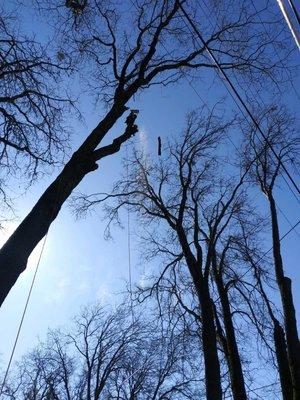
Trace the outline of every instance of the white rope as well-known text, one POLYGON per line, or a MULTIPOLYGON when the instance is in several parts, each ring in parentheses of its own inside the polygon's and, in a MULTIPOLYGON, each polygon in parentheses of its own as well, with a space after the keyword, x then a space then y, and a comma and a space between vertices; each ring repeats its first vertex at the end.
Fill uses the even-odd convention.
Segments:
POLYGON ((42 248, 41 249, 35 270, 33 276, 25 304, 18 328, 9 360, 4 377, 2 382, 0 394, 0 398, 2 396, 4 388, 10 369, 13 359, 20 335, 23 324, 27 311, 29 303, 33 289, 35 283, 41 260, 44 250, 46 242, 48 236, 48 232, 47 232, 43 240, 42 248))

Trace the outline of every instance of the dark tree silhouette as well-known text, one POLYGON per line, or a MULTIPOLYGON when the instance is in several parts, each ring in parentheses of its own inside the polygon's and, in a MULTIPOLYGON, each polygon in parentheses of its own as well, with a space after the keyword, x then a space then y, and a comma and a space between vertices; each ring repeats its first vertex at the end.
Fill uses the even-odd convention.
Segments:
POLYGON ((3 398, 19 400, 25 399, 38 400, 48 399, 65 400, 98 400, 102 398, 120 400, 141 399, 150 400, 176 399, 178 400, 200 398, 201 390, 197 389, 199 382, 195 375, 194 363, 198 358, 196 352, 190 347, 188 338, 183 338, 172 325, 162 331, 155 321, 132 319, 130 310, 121 305, 115 312, 110 312, 98 306, 86 307, 75 320, 75 326, 67 331, 58 330, 49 332, 47 342, 41 344, 29 353, 16 365, 3 393, 3 398), (149 328, 157 325, 155 330, 149 328), (187 348, 191 351, 186 353, 187 348))
MULTIPOLYGON (((181 17, 179 0, 137 3, 131 13, 125 13, 119 2, 105 2, 93 0, 88 2, 76 27, 69 19, 69 9, 56 2, 51 8, 57 10, 59 19, 62 14, 64 31, 68 46, 65 51, 71 57, 84 60, 89 66, 85 73, 86 78, 93 90, 93 94, 106 102, 108 110, 97 126, 86 138, 55 180, 44 193, 34 207, 0 251, 0 302, 2 303, 21 273, 26 267, 28 257, 37 244, 44 236, 66 200, 74 189, 87 174, 97 169, 97 162, 105 157, 118 152, 122 144, 136 132, 136 125, 130 125, 110 145, 99 147, 110 130, 126 111, 128 103, 136 93, 152 85, 166 85, 178 80, 182 75, 183 70, 215 69, 205 52, 205 48, 197 42, 181 17)), ((233 69, 248 76, 257 81, 259 76, 265 75, 276 79, 278 70, 275 63, 270 60, 271 54, 268 48, 270 41, 264 31, 257 30, 257 23, 260 13, 252 13, 245 3, 241 4, 237 2, 234 14, 220 15, 219 24, 213 28, 206 27, 206 45, 214 48, 222 66, 227 69, 233 69)), ((278 26, 277 21, 273 21, 274 35, 278 26)), ((278 43, 278 37, 274 43, 278 43)))
POLYGON ((58 84, 71 66, 63 62, 59 63, 47 54, 46 47, 37 42, 34 38, 22 35, 16 19, 7 13, 1 7, 0 26, 0 83, 1 87, 0 96, 0 155, 1 177, 9 176, 17 172, 33 180, 41 170, 41 166, 52 165, 59 160, 58 155, 63 156, 68 148, 68 140, 69 136, 65 125, 64 116, 72 103, 67 97, 63 98, 59 92, 58 84))
MULTIPOLYGON (((242 259, 246 264, 250 266, 255 281, 245 289, 245 285, 239 285, 238 289, 243 296, 251 306, 252 309, 256 308, 257 299, 254 293, 259 293, 264 305, 261 310, 252 314, 252 318, 259 327, 258 330, 260 334, 266 329, 264 327, 267 314, 269 315, 272 337, 271 341, 274 345, 277 365, 281 386, 282 396, 284 400, 293 400, 293 387, 288 358, 286 341, 284 329, 281 324, 278 310, 275 309, 274 305, 268 296, 266 286, 264 282, 270 280, 270 276, 266 272, 266 267, 269 271, 271 267, 270 262, 265 259, 264 252, 259 250, 261 246, 256 238, 253 231, 247 232, 243 228, 241 237, 238 243, 239 251, 242 259), (261 268, 261 264, 265 264, 265 269, 261 268), (258 323, 261 318, 262 324, 258 323), (259 314, 262 314, 259 319, 259 314)), ((271 283, 269 287, 273 285, 271 283)))
POLYGON ((266 196, 269 206, 272 234, 273 256, 274 269, 277 283, 280 293, 283 313, 289 364, 293 386, 293 399, 300 399, 300 345, 291 285, 291 279, 285 275, 281 251, 281 247, 280 232, 277 211, 277 206, 274 192, 277 184, 284 174, 282 165, 298 168, 298 164, 300 145, 300 139, 296 129, 295 120, 284 106, 278 107, 272 106, 258 112, 258 119, 265 130, 268 142, 259 140, 256 134, 256 128, 253 127, 248 136, 249 145, 247 147, 245 153, 247 157, 252 154, 256 157, 256 161, 252 169, 252 176, 253 180, 259 187, 262 193, 266 196), (272 148, 277 153, 278 159, 273 153, 272 148))
MULTIPOLYGON (((171 308, 168 312, 174 313, 174 301, 186 313, 193 317, 198 323, 205 363, 206 387, 207 398, 222 396, 224 380, 220 355, 222 351, 227 364, 233 399, 248 399, 243 359, 240 354, 239 341, 247 335, 247 329, 251 325, 271 358, 275 355, 284 399, 292 399, 291 376, 289 372, 286 339, 276 309, 267 294, 272 286, 272 274, 267 271, 270 265, 260 243, 267 222, 257 214, 251 195, 249 179, 266 154, 266 146, 254 152, 247 150, 247 162, 238 168, 221 155, 226 131, 234 125, 234 121, 227 122, 202 109, 202 114, 192 113, 188 116, 186 127, 178 140, 165 147, 162 157, 156 162, 142 152, 134 151, 132 159, 125 161, 127 173, 115 184, 112 193, 96 193, 89 195, 79 195, 74 197, 75 212, 81 215, 99 204, 104 204, 104 210, 108 218, 107 235, 110 235, 111 224, 119 221, 119 211, 124 207, 136 214, 139 225, 144 227, 139 235, 144 235, 141 247, 145 249, 148 259, 159 257, 161 264, 158 274, 147 286, 138 288, 138 299, 141 301, 153 295, 157 298, 160 310, 165 300, 163 293, 169 293, 171 308), (250 325, 241 325, 241 320, 249 320, 250 325)), ((299 140, 295 137, 283 151, 292 161, 299 140)), ((289 123, 289 132, 293 136, 292 129, 289 123)), ((276 125, 278 120, 269 118, 276 125)), ((249 136, 253 133, 248 125, 249 136)), ((279 132, 277 125, 275 132, 279 132)))
POLYGON ((127 204, 147 226, 160 222, 159 239, 156 239, 157 251, 161 249, 171 257, 160 278, 182 260, 189 272, 195 291, 200 312, 202 344, 204 356, 207 398, 222 399, 221 371, 217 347, 217 339, 213 303, 210 282, 211 272, 214 275, 220 297, 225 328, 227 358, 230 374, 234 399, 247 399, 241 363, 235 335, 229 300, 223 280, 223 265, 227 250, 230 248, 230 239, 224 244, 224 236, 229 235, 228 231, 234 230, 234 221, 241 212, 245 199, 245 194, 241 190, 247 171, 242 172, 236 183, 232 184, 222 176, 215 149, 221 145, 221 139, 232 122, 224 122, 212 113, 207 115, 203 112, 202 116, 194 112, 187 117, 187 125, 178 143, 170 146, 159 164, 153 163, 142 154, 135 153, 129 165, 130 174, 117 183, 112 195, 98 194, 77 198, 77 212, 84 212, 92 206, 112 198, 118 199, 117 205, 107 206, 108 217, 113 220, 117 218, 118 210, 127 204), (164 231, 168 239, 164 242, 164 231))

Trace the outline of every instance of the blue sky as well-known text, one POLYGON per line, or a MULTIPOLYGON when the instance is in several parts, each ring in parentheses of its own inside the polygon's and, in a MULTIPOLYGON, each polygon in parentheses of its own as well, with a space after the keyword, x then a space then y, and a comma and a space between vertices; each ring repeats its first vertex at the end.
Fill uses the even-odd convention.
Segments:
MULTIPOLYGON (((66 204, 49 231, 36 282, 17 348, 15 359, 37 343, 37 337, 44 338, 48 328, 53 328, 67 324, 70 318, 86 303, 96 301, 111 304, 117 303, 121 297, 120 293, 125 289, 128 273, 127 230, 114 229, 112 241, 105 241, 103 235, 105 224, 101 219, 101 210, 83 220, 76 221, 66 204)), ((140 132, 133 140, 146 148, 156 158, 156 150, 157 136, 162 136, 163 143, 172 135, 177 135, 183 127, 185 112, 202 105, 200 100, 188 83, 184 79, 181 84, 164 88, 154 88, 139 95, 131 105, 140 110, 138 121, 140 132)), ((14 287, 0 310, 0 349, 2 365, 6 365, 10 353, 41 246, 39 245, 29 263, 29 267, 22 275, 14 287)), ((87 192, 108 190, 121 171, 121 159, 125 154, 124 147, 118 154, 104 160, 97 171, 87 176, 78 189, 87 192)), ((299 241, 300 227, 283 241, 283 250, 286 272, 293 280, 294 295, 300 322, 300 279, 299 262, 300 250, 299 241)), ((5 239, 12 231, 20 219, 26 215, 40 195, 57 173, 56 171, 51 177, 47 177, 36 184, 23 196, 16 203, 18 219, 8 224, 0 234, 0 239, 3 243, 5 239)), ((100 106, 90 109, 89 104, 83 101, 83 112, 86 122, 75 121, 72 127, 74 133, 72 145, 74 149, 97 123, 104 112, 100 106)), ((203 98, 213 104, 216 99, 227 93, 218 78, 212 87, 208 84, 211 80, 212 73, 205 73, 202 81, 194 81, 193 85, 203 98)), ((300 207, 283 183, 281 188, 276 192, 280 207, 293 224, 300 218, 300 207)), ((137 267, 138 255, 137 243, 133 235, 132 243, 134 278, 137 282, 143 274, 143 266, 137 267)), ((293 109, 299 108, 299 100, 291 88, 287 93, 286 100, 293 109)), ((290 227, 280 214, 281 233, 285 233, 290 227)), ((122 121, 112 131, 110 137, 118 133, 123 126, 122 121)), ((226 103, 229 110, 234 108, 232 101, 227 98, 226 103)), ((232 140, 237 143, 239 138, 233 136, 232 140)))

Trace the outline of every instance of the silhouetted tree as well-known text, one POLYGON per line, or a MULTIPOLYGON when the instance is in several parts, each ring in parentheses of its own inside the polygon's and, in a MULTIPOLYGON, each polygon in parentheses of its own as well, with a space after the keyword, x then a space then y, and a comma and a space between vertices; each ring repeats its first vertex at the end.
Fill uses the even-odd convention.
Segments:
POLYGON ((266 140, 261 140, 257 134, 256 127, 252 127, 247 137, 249 145, 246 148, 245 154, 246 158, 255 156, 256 161, 251 168, 253 181, 257 184, 261 191, 266 196, 269 205, 272 234, 272 244, 274 268, 276 279, 280 294, 284 318, 284 322, 288 355, 289 363, 293 385, 293 399, 300 399, 300 344, 297 329, 297 325, 291 285, 291 279, 285 275, 281 251, 281 243, 276 201, 274 193, 277 183, 285 173, 282 166, 297 168, 298 164, 300 145, 300 139, 296 129, 294 118, 285 107, 278 107, 272 106, 257 112, 257 117, 265 132, 266 140), (275 151, 277 156, 273 155, 275 151))
MULTIPOLYGON (((269 298, 266 287, 265 281, 269 282, 270 276, 266 272, 266 268, 270 269, 270 262, 264 258, 264 251, 260 251, 260 246, 253 232, 248 232, 243 229, 243 233, 238 243, 239 251, 241 259, 250 267, 254 278, 253 284, 239 285, 238 290, 251 306, 250 310, 256 310, 252 314, 251 318, 257 326, 259 333, 266 331, 265 324, 266 316, 269 315, 272 334, 272 341, 274 345, 275 352, 278 371, 281 386, 282 396, 284 400, 293 400, 293 388, 291 375, 289 365, 285 333, 279 318, 278 311, 274 306, 273 302, 269 298), (259 294, 265 306, 258 312, 255 306, 257 303, 257 291, 259 294), (265 263, 265 270, 260 266, 265 263), (263 323, 259 324, 259 318, 263 323)), ((235 282, 235 287, 239 282, 235 282)), ((272 286, 272 284, 267 286, 272 286)))
POLYGON ((189 399, 200 398, 202 392, 196 387, 200 384, 195 376, 194 361, 198 357, 195 351, 184 353, 189 347, 188 339, 184 340, 171 326, 168 330, 161 331, 155 321, 132 319, 131 312, 123 306, 113 312, 109 312, 98 306, 86 307, 75 321, 75 326, 69 331, 58 330, 49 332, 47 342, 43 343, 26 355, 15 367, 11 381, 7 383, 2 396, 7 399, 23 400, 41 400, 45 399, 68 400, 96 400, 101 399, 132 400, 139 399, 143 400, 189 399), (156 325, 157 330, 152 329, 156 325))
POLYGON ((67 97, 63 98, 61 94, 63 89, 57 85, 70 69, 69 63, 63 62, 58 63, 56 59, 47 53, 47 47, 37 42, 36 39, 22 34, 16 18, 4 10, 4 6, 0 7, 0 84, 1 88, 0 95, 0 156, 1 178, 1 191, 5 199, 5 188, 4 181, 18 174, 31 180, 36 178, 38 173, 43 171, 42 167, 55 164, 65 153, 68 148, 68 141, 69 137, 64 116, 68 112, 72 103, 67 97))
POLYGON ((244 211, 245 195, 242 187, 247 171, 242 172, 236 183, 231 183, 221 172, 221 166, 216 149, 220 147, 225 133, 232 122, 225 122, 212 113, 207 115, 203 110, 202 114, 192 113, 188 116, 186 126, 181 139, 167 149, 160 163, 155 163, 136 151, 128 167, 130 174, 117 183, 111 195, 97 194, 86 197, 78 197, 77 211, 83 212, 95 205, 112 198, 117 198, 117 205, 107 206, 108 217, 112 220, 116 219, 120 208, 127 205, 130 210, 137 213, 140 222, 144 222, 147 227, 157 224, 159 230, 151 235, 157 253, 161 252, 167 254, 170 258, 159 279, 183 260, 182 268, 187 268, 194 286, 201 323, 202 346, 204 355, 207 398, 222 399, 221 369, 218 354, 216 329, 212 294, 210 284, 210 277, 213 272, 221 300, 226 340, 226 353, 230 374, 234 399, 246 399, 246 392, 240 358, 236 341, 229 300, 224 285, 222 268, 226 252, 230 246, 230 238, 224 245, 224 240, 235 228, 235 218, 244 211))
MULTIPOLYGON (((135 150, 131 159, 126 161, 128 172, 114 186, 112 193, 97 193, 74 197, 75 212, 81 214, 104 202, 104 210, 108 218, 107 235, 113 222, 119 222, 119 212, 124 206, 136 215, 144 235, 141 247, 145 249, 148 257, 160 260, 161 266, 157 275, 146 287, 138 286, 139 300, 155 295, 160 307, 165 300, 162 293, 168 292, 172 302, 176 304, 197 321, 204 356, 207 397, 222 396, 222 371, 220 357, 222 351, 227 364, 233 399, 247 399, 245 375, 243 369, 243 359, 240 354, 239 341, 247 336, 247 327, 252 326, 257 336, 271 356, 275 355, 284 398, 291 399, 291 380, 289 375, 284 333, 278 318, 278 313, 268 296, 265 283, 271 286, 272 274, 267 272, 267 261, 260 244, 265 224, 264 219, 258 215, 250 197, 249 176, 264 153, 260 150, 255 153, 247 152, 248 160, 241 170, 224 157, 221 150, 225 145, 225 133, 234 125, 234 121, 227 122, 202 109, 202 114, 192 113, 188 116, 186 127, 178 140, 165 147, 163 155, 158 162, 152 161, 148 155, 135 150), (242 325, 243 320, 249 321, 242 325)), ((170 313, 174 312, 175 307, 171 305, 170 313)), ((289 156, 293 157, 290 147, 289 156)))
MULTIPOLYGON (((108 108, 107 112, 93 131, 89 134, 52 184, 47 189, 0 251, 0 303, 2 303, 21 273, 26 267, 28 257, 37 244, 44 236, 66 200, 71 193, 87 174, 97 169, 97 163, 103 158, 118 152, 122 144, 138 130, 134 124, 128 124, 124 132, 106 146, 102 145, 104 139, 110 130, 126 111, 129 102, 135 94, 152 85, 167 85, 181 78, 184 70, 193 71, 200 69, 215 69, 215 66, 205 52, 205 47, 196 40, 180 13, 180 0, 140 2, 131 4, 133 8, 127 13, 117 0, 117 3, 93 0, 87 2, 77 24, 70 15, 70 9, 60 2, 49 5, 49 2, 37 1, 55 12, 58 22, 57 26, 62 26, 67 47, 59 53, 63 59, 65 55, 88 66, 81 74, 92 88, 93 95, 105 101, 108 108)), ((271 59, 272 55, 268 48, 271 42, 263 27, 259 30, 257 23, 262 13, 267 11, 252 12, 245 2, 229 2, 234 13, 229 12, 224 8, 220 9, 218 23, 213 28, 201 18, 200 22, 206 34, 206 45, 214 49, 221 65, 227 69, 233 69, 259 83, 262 75, 277 80, 281 70, 271 59)), ((285 37, 276 35, 281 23, 273 18, 272 22, 274 38, 271 46, 285 42, 285 37)), ((287 47, 278 46, 278 50, 284 58, 288 55, 287 47)))

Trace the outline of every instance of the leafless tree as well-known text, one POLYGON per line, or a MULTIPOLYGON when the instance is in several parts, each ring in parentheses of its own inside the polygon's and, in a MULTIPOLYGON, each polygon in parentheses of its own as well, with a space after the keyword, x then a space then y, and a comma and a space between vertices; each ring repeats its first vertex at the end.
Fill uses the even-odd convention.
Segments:
POLYGON ((285 275, 281 251, 281 246, 280 231, 277 212, 277 207, 275 195, 276 186, 284 177, 284 171, 283 166, 290 168, 298 168, 298 163, 300 144, 300 139, 296 129, 295 120, 284 106, 281 107, 271 106, 257 113, 259 121, 265 132, 266 140, 260 139, 254 126, 247 135, 248 143, 245 153, 247 161, 248 156, 255 155, 256 161, 252 168, 252 180, 257 184, 261 191, 267 198, 269 207, 272 236, 273 262, 276 279, 280 294, 284 318, 284 322, 289 363, 293 387, 293 399, 300 399, 300 346, 293 298, 291 284, 291 279, 285 275))
MULTIPOLYGON (((1 85, 0 104, 0 155, 1 181, 6 180, 12 175, 25 177, 33 180, 41 170, 41 166, 54 165, 58 160, 62 161, 62 156, 67 152, 69 136, 64 116, 69 110, 72 103, 67 96, 62 96, 63 90, 59 95, 58 84, 70 68, 69 63, 59 62, 46 51, 46 47, 39 43, 35 39, 22 34, 18 25, 18 21, 1 6, 0 11, 0 81, 1 85)), ((5 186, 2 192, 5 200, 5 186)))
MULTIPOLYGON (((38 348, 27 354, 15 369, 15 374, 6 386, 4 394, 6 399, 57 400, 97 400, 102 398, 120 400, 139 399, 143 400, 192 399, 201 395, 195 384, 198 380, 194 377, 193 360, 198 355, 185 354, 182 338, 172 329, 162 332, 158 328, 155 333, 145 321, 132 320, 131 313, 123 307, 111 313, 96 306, 86 308, 75 321, 75 327, 71 332, 55 331, 49 332, 47 343, 41 343, 38 348)), ((185 349, 190 345, 185 339, 185 349)))
POLYGON ((201 323, 202 346, 204 355, 207 398, 222 398, 221 370, 218 354, 213 298, 210 285, 210 275, 214 273, 221 301, 225 325, 226 347, 234 399, 246 399, 246 394, 242 368, 235 336, 229 301, 224 285, 222 266, 230 241, 224 245, 224 237, 230 237, 230 232, 235 230, 235 219, 242 214, 245 201, 245 194, 242 188, 247 172, 243 171, 233 184, 222 175, 216 149, 220 146, 222 137, 233 122, 224 122, 213 113, 207 114, 203 111, 202 115, 193 112, 188 116, 185 130, 177 144, 170 145, 160 163, 154 163, 136 151, 129 165, 129 177, 124 177, 116 185, 112 194, 98 194, 76 198, 79 202, 79 211, 83 211, 99 203, 115 198, 118 204, 106 205, 108 216, 112 221, 117 219, 119 209, 124 206, 138 214, 138 219, 148 227, 155 225, 157 230, 151 233, 150 239, 156 248, 156 252, 167 255, 169 262, 161 273, 158 284, 169 271, 174 271, 177 264, 182 268, 187 268, 196 296, 196 317, 198 312, 201 323))
MULTIPOLYGON (((140 91, 152 85, 166 85, 178 80, 185 71, 195 71, 203 69, 214 70, 215 66, 205 52, 205 47, 193 36, 181 14, 181 1, 144 1, 130 4, 131 10, 127 12, 129 6, 118 2, 95 1, 88 1, 80 13, 76 13, 77 21, 74 26, 74 10, 55 2, 51 7, 65 27, 64 35, 69 46, 59 53, 61 58, 76 57, 88 66, 82 73, 93 88, 93 95, 106 101, 108 111, 74 154, 59 175, 43 194, 30 212, 1 250, 0 255, 0 299, 2 303, 22 271, 26 268, 27 260, 33 249, 44 236, 66 200, 74 189, 87 174, 97 169, 97 163, 103 158, 118 152, 122 144, 136 132, 133 114, 127 121, 126 129, 108 145, 99 147, 110 130, 126 111, 128 102, 140 91)), ((251 12, 246 2, 232 1, 227 4, 236 11, 220 15, 218 26, 207 27, 202 18, 199 23, 204 25, 206 34, 206 45, 215 50, 222 66, 227 69, 233 69, 243 74, 250 74, 252 79, 265 75, 277 80, 280 71, 270 57, 271 53, 268 49, 271 43, 264 30, 258 28, 257 22, 261 12, 251 12)), ((276 36, 281 23, 273 18, 272 25, 276 36)), ((272 45, 282 41, 277 36, 272 45)), ((287 56, 288 52, 284 52, 283 57, 287 56)))
POLYGON ((267 291, 274 286, 269 272, 272 268, 272 264, 266 257, 265 253, 256 239, 256 235, 253 235, 253 232, 247 232, 243 228, 242 234, 237 244, 239 249, 239 253, 242 260, 248 266, 247 272, 251 271, 255 281, 250 280, 251 284, 249 282, 245 285, 241 279, 235 282, 236 289, 241 293, 243 297, 251 307, 247 307, 251 310, 251 318, 257 327, 257 331, 262 339, 266 341, 268 336, 266 333, 269 329, 271 332, 270 348, 267 344, 270 349, 274 346, 276 358, 276 365, 278 370, 281 387, 282 397, 287 400, 293 400, 292 381, 289 366, 286 341, 284 329, 281 322, 281 314, 270 299, 267 291), (263 307, 257 308, 257 293, 263 302, 263 307), (264 268, 261 267, 264 263, 264 268))
MULTIPOLYGON (((218 379, 221 387, 220 350, 224 355, 227 363, 233 399, 247 398, 243 358, 240 354, 239 344, 251 325, 270 357, 276 356, 275 367, 279 372, 283 397, 291 400, 291 382, 288 371, 285 339, 276 308, 269 299, 265 285, 272 285, 272 274, 267 271, 268 262, 260 243, 266 222, 256 211, 250 199, 249 178, 263 153, 259 148, 254 154, 248 151, 248 159, 242 171, 237 170, 218 154, 225 133, 234 122, 223 122, 212 114, 191 113, 187 119, 187 126, 180 139, 166 148, 160 162, 154 162, 145 154, 135 151, 131 160, 126 161, 129 173, 116 183, 112 192, 77 196, 74 200, 76 213, 82 214, 99 204, 103 204, 108 220, 108 235, 112 223, 119 222, 119 212, 124 206, 136 214, 139 225, 143 224, 143 245, 148 259, 158 258, 163 266, 147 286, 139 285, 138 291, 140 300, 156 295, 160 308, 169 296, 173 314, 177 305, 187 314, 197 321, 202 337, 202 347, 204 355, 207 393, 211 390, 209 378, 218 379), (215 360, 211 353, 214 347, 215 360)), ((289 147, 289 157, 293 157, 294 151, 289 147)))

